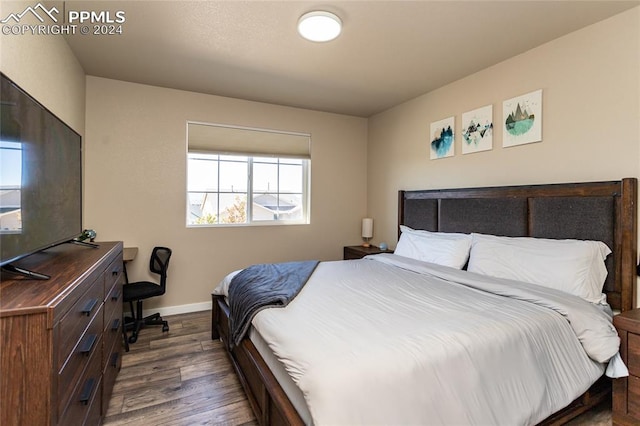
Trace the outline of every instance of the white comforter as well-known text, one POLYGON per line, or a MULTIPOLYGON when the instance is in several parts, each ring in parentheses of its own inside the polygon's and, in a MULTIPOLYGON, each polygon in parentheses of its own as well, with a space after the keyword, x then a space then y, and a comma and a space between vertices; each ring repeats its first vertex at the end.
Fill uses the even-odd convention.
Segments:
MULTIPOLYGON (((587 389, 604 371, 604 363, 618 352, 619 340, 610 316, 599 308, 576 297, 534 285, 492 278, 391 255, 376 255, 363 260, 321 263, 298 296, 286 308, 262 310, 253 320, 253 325, 267 343, 301 390, 316 425, 395 424, 432 425, 525 425, 537 423, 568 404, 587 389)), ((216 292, 223 293, 230 279, 225 279, 216 292)))

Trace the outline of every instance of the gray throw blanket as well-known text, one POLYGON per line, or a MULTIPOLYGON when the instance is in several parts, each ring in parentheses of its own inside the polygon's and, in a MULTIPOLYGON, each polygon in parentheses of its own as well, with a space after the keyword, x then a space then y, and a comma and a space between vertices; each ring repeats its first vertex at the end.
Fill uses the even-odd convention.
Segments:
POLYGON ((263 309, 273 307, 285 307, 300 291, 315 269, 320 261, 299 261, 282 263, 253 265, 239 272, 232 280, 229 286, 228 296, 230 312, 231 348, 238 345, 247 332, 254 316, 263 309))

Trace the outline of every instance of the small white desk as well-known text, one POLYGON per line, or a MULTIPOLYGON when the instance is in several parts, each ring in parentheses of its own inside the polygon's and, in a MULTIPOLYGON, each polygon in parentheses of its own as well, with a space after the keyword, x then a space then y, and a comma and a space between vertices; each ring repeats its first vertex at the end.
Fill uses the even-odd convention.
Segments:
POLYGON ((125 278, 125 283, 129 283, 126 266, 127 263, 134 260, 137 255, 138 251, 138 247, 124 247, 123 250, 123 270, 125 278))

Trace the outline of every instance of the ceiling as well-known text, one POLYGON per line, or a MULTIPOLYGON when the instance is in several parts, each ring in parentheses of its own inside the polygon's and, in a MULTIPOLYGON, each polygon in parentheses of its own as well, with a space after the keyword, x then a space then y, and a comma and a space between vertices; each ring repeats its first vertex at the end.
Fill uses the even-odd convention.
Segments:
POLYGON ((566 34, 638 5, 640 1, 549 1, 286 1, 84 1, 46 2, 74 10, 126 12, 121 35, 67 35, 67 41, 87 74, 97 76, 164 87, 351 115, 367 117, 478 71, 566 34), (296 32, 297 19, 304 13, 316 9, 328 10, 340 16, 344 24, 342 34, 331 43, 315 43, 304 40, 296 32))

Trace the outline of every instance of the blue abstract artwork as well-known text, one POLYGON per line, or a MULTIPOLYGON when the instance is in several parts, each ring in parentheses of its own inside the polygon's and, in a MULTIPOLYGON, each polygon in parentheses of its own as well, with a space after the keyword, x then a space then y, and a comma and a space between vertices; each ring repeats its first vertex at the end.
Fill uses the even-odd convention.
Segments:
POLYGON ((430 130, 430 159, 436 159, 454 156, 455 126, 454 117, 450 117, 448 118, 431 123, 430 130))

